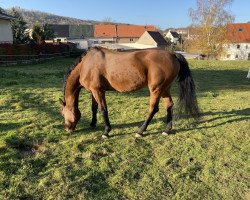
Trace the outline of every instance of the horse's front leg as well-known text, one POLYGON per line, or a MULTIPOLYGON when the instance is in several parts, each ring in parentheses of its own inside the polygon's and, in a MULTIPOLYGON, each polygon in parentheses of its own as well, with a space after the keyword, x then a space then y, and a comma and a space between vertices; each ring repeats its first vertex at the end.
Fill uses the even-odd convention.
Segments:
POLYGON ((90 126, 94 128, 95 127, 96 127, 97 120, 97 116, 98 104, 97 102, 93 96, 94 95, 90 95, 92 96, 92 120, 90 124, 90 126))
POLYGON ((106 103, 105 95, 105 91, 97 90, 92 90, 92 93, 94 98, 98 104, 101 110, 102 115, 105 123, 105 128, 104 132, 102 136, 102 138, 108 138, 109 136, 109 132, 111 131, 111 127, 108 116, 108 111, 106 103))

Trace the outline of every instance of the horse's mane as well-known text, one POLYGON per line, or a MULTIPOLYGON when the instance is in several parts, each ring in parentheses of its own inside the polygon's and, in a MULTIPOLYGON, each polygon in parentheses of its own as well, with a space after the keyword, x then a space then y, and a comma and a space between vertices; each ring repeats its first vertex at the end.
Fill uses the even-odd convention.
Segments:
POLYGON ((63 88, 64 98, 65 96, 65 92, 67 80, 71 73, 75 68, 82 60, 85 55, 86 57, 86 54, 93 50, 95 50, 99 51, 104 55, 103 49, 104 51, 106 48, 99 46, 94 46, 96 47, 92 47, 90 48, 86 51, 79 57, 78 57, 73 65, 69 68, 68 69, 65 75, 64 74, 63 88))
POLYGON ((81 56, 77 58, 74 64, 69 68, 68 69, 65 75, 64 74, 63 89, 64 96, 65 98, 65 93, 66 85, 68 78, 73 70, 74 70, 77 65, 81 62, 83 57, 88 53, 86 52, 84 52, 81 56))

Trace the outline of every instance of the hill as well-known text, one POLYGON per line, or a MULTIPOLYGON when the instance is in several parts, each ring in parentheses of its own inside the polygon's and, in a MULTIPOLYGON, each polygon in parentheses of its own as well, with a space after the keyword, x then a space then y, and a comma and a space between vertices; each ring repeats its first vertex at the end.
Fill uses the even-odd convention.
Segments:
MULTIPOLYGON (((98 21, 90 20, 86 20, 68 17, 60 16, 45 12, 43 12, 35 10, 29 10, 23 9, 19 7, 15 7, 16 10, 21 13, 21 14, 29 27, 33 26, 35 23, 42 24, 48 23, 49 24, 91 24, 98 23, 98 21)), ((7 8, 6 13, 10 14, 10 9, 8 9, 7 8)))

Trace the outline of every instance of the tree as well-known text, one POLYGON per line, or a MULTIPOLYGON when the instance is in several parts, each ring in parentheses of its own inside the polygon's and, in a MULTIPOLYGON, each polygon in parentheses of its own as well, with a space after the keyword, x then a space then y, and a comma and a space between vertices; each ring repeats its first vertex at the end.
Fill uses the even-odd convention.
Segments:
POLYGON ((227 9, 230 4, 231 6, 232 0, 196 0, 196 4, 197 8, 195 10, 190 8, 189 13, 193 23, 193 34, 191 38, 191 43, 189 40, 189 49, 194 51, 199 52, 208 56, 216 56, 220 55, 223 51, 223 46, 227 41, 226 36, 227 32, 226 25, 233 22, 234 18, 227 9))
POLYGON ((5 11, 1 6, 0 9, 0 13, 5 13, 3 14, 7 13, 5 11))
POLYGON ((32 37, 35 42, 39 44, 43 43, 44 39, 44 34, 42 29, 40 25, 36 24, 35 24, 32 29, 32 37))
POLYGON ((101 23, 104 24, 115 24, 115 21, 110 17, 105 17, 102 21, 101 23))
POLYGON ((13 34, 13 43, 16 44, 24 44, 28 42, 29 40, 29 36, 26 30, 27 28, 27 24, 24 20, 20 13, 14 8, 12 8, 10 12, 10 13, 15 19, 11 21, 11 26, 13 34))
POLYGON ((50 25, 46 23, 43 27, 43 32, 45 41, 46 40, 52 40, 54 37, 54 31, 50 25))

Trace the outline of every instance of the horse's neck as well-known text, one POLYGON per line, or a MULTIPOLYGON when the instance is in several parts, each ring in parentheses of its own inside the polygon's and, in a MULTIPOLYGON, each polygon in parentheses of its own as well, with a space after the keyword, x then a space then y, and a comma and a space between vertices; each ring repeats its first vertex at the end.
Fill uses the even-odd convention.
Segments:
POLYGON ((79 80, 80 76, 80 62, 71 72, 68 78, 67 79, 65 89, 65 97, 66 105, 70 107, 73 107, 78 108, 78 100, 81 87, 79 80))

